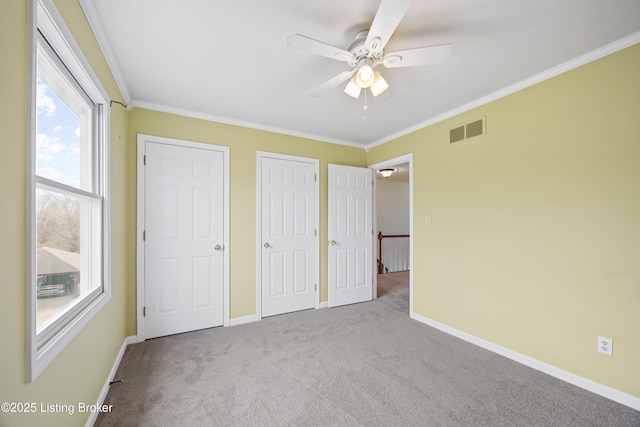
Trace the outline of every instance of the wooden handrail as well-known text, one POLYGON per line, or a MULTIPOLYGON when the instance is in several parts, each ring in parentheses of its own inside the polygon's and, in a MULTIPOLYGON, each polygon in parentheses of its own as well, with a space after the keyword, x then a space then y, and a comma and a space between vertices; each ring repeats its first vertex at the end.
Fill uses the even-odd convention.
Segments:
POLYGON ((385 238, 399 238, 410 237, 410 235, 409 234, 397 235, 383 235, 382 232, 379 232, 378 235, 378 239, 381 240, 385 238))

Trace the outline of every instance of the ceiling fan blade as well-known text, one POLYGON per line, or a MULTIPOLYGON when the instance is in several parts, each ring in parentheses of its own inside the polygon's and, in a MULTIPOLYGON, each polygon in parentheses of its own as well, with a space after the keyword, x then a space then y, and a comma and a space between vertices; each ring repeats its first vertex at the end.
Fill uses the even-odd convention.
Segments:
POLYGON ((318 97, 322 95, 328 91, 345 82, 349 80, 355 73, 355 69, 353 70, 345 71, 339 74, 317 87, 308 92, 307 95, 311 97, 318 97))
POLYGON ((383 60, 383 65, 387 68, 393 68, 417 66, 436 64, 444 62, 452 55, 453 49, 453 44, 447 44, 425 47, 406 50, 391 52, 386 55, 383 60))
POLYGON ((287 43, 289 47, 305 50, 312 53, 330 58, 336 60, 345 62, 352 58, 352 54, 345 50, 311 38, 300 34, 295 34, 287 38, 287 43))
POLYGON ((413 0, 381 0, 379 7, 366 39, 365 45, 370 51, 377 52, 382 50, 395 30, 407 11, 413 0))

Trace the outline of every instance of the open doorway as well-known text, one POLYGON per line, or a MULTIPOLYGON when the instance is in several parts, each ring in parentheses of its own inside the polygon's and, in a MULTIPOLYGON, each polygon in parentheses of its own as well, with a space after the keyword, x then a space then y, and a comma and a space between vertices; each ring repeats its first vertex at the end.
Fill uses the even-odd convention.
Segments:
POLYGON ((413 263, 412 230, 413 218, 412 156, 411 154, 369 166, 377 172, 374 187, 374 201, 375 251, 376 256, 374 280, 374 299, 391 292, 406 295, 409 311, 412 312, 412 279, 411 270, 413 263))

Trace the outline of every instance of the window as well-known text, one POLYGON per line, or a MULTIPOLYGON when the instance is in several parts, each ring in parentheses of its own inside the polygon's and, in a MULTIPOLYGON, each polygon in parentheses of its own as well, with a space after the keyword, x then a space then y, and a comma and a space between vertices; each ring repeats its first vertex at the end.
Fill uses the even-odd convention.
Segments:
POLYGON ((31 139, 29 166, 31 173, 31 189, 29 197, 30 227, 29 297, 28 301, 29 347, 28 380, 32 381, 104 305, 110 297, 109 268, 109 241, 108 166, 107 131, 109 127, 108 98, 50 0, 38 0, 33 45, 31 139))

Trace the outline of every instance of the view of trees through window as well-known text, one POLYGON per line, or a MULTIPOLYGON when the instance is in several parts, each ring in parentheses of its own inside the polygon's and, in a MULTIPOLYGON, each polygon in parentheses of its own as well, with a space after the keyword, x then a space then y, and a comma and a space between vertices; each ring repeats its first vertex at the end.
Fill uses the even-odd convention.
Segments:
POLYGON ((37 216, 36 220, 37 226, 37 243, 38 247, 45 246, 76 253, 80 253, 79 206, 79 201, 65 195, 61 195, 48 192, 42 195, 37 201, 37 216))

